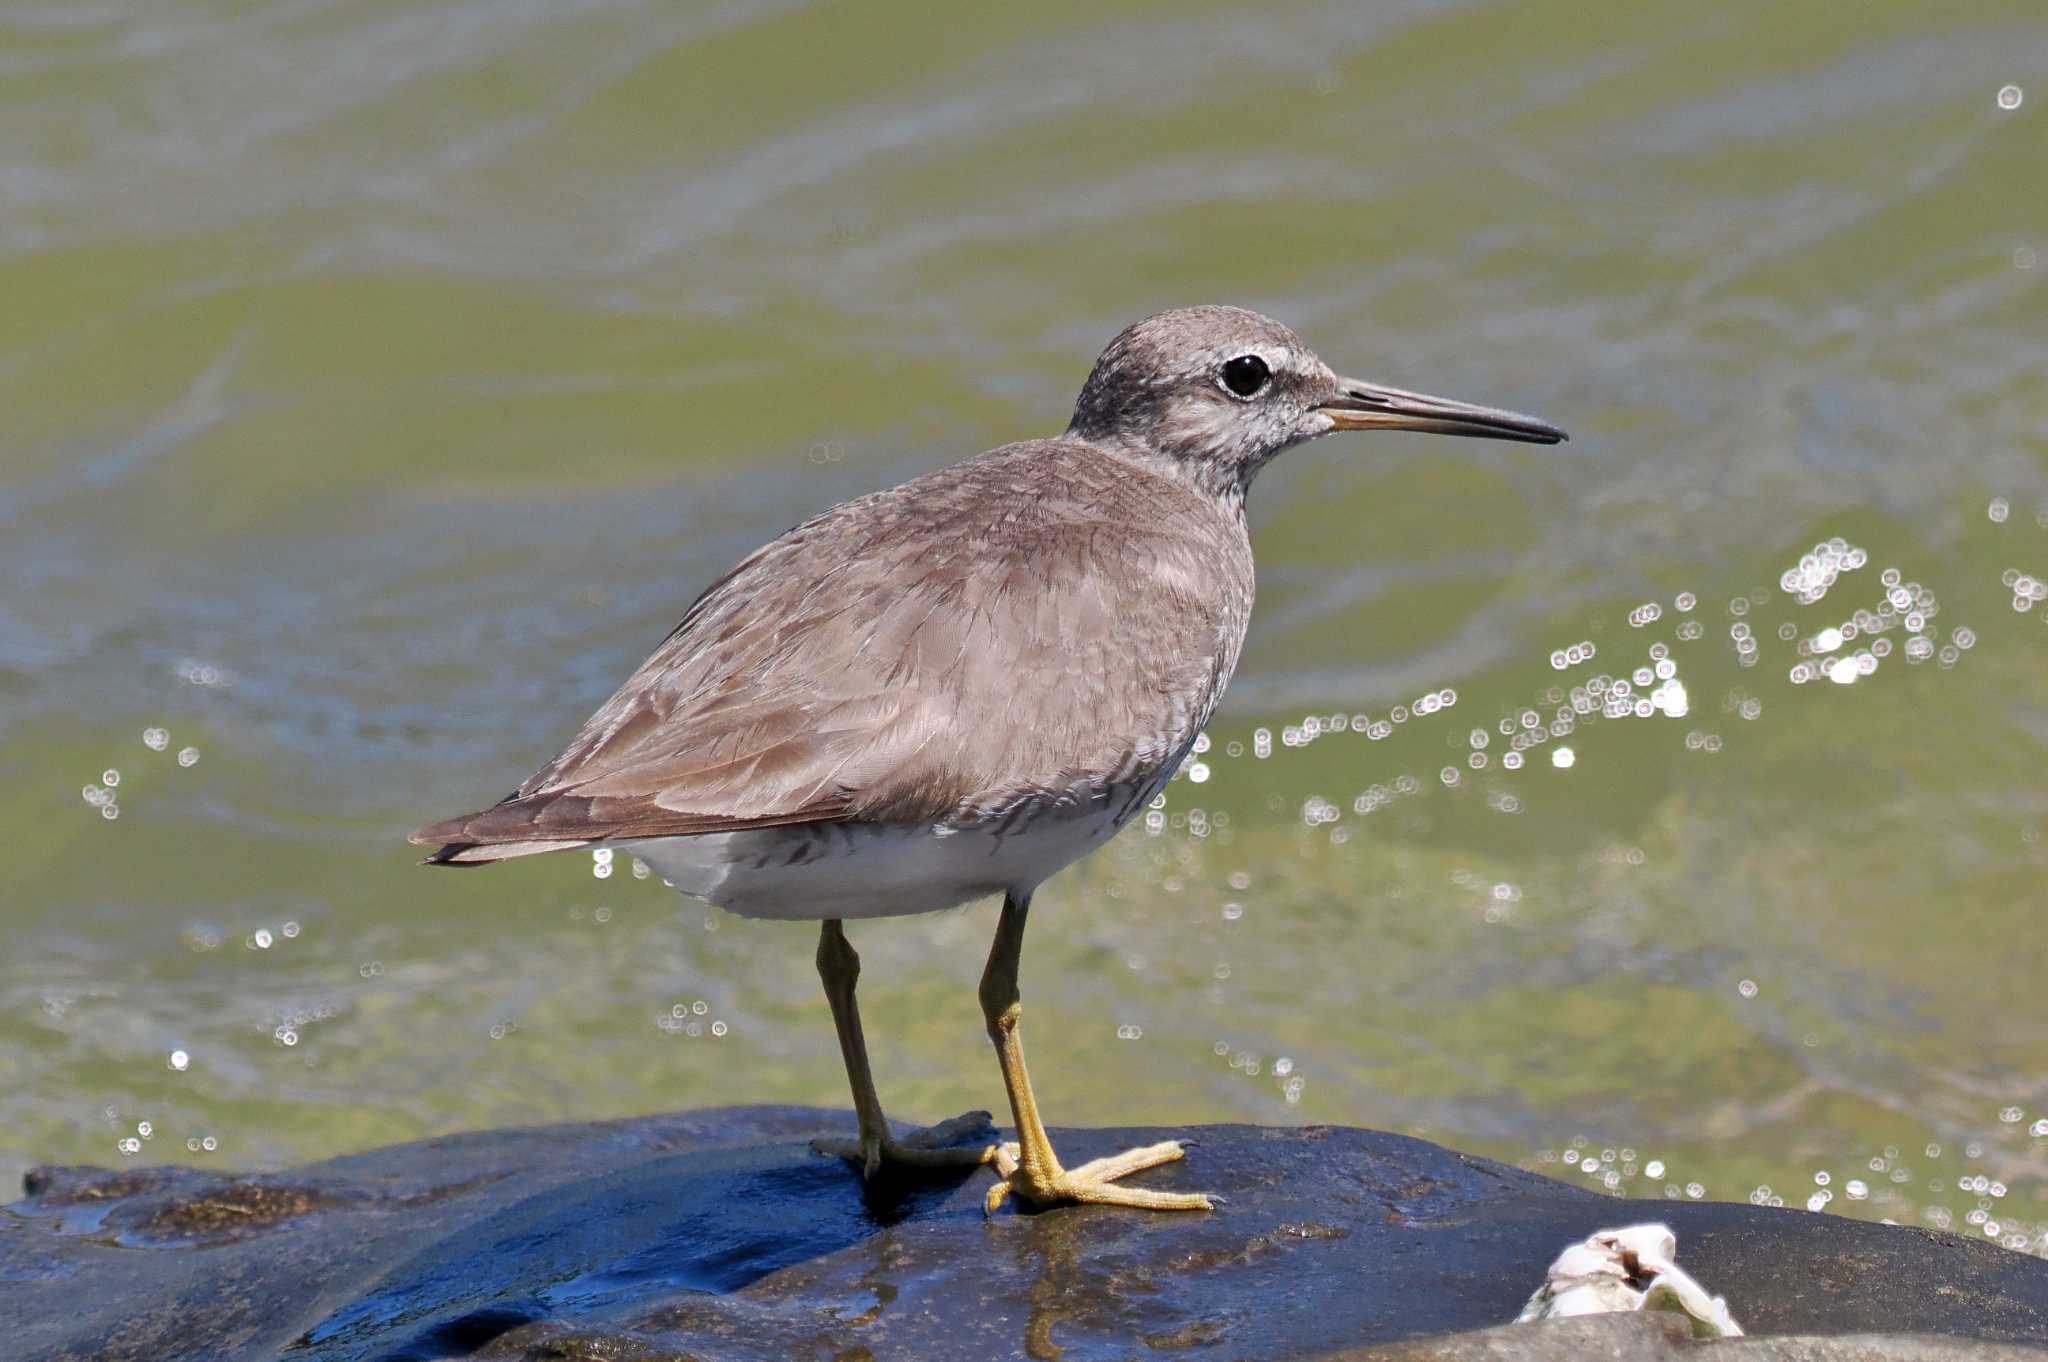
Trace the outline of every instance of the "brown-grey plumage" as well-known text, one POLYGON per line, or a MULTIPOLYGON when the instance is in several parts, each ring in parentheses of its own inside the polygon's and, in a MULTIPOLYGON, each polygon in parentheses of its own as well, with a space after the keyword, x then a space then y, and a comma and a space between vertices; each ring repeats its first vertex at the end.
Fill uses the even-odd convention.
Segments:
POLYGON ((1279 450, 1342 427, 1331 404, 1370 396, 1375 417, 1393 395, 1448 409, 1482 434, 1544 441, 1563 437, 1538 421, 1340 380, 1282 324, 1240 309, 1204 306, 1160 314, 1123 331, 1096 362, 1063 437, 1014 444, 826 511, 758 551, 700 596, 665 642, 589 720, 567 748, 496 807, 427 826, 413 840, 440 846, 435 863, 477 862, 601 841, 693 835, 826 821, 928 825, 1006 818, 1023 802, 1065 806, 1165 776, 1220 697, 1238 658, 1253 598, 1253 571, 1243 503, 1253 475, 1279 450), (1270 376, 1250 400, 1216 377, 1222 364, 1257 355, 1270 376))
POLYGON ((1061 438, 1020 442, 824 512, 761 549, 699 597, 673 632, 558 756, 497 806, 426 827, 413 840, 440 845, 432 862, 464 865, 608 841, 633 849, 678 888, 746 915, 822 919, 817 959, 855 1099, 859 1138, 820 1146, 879 1167, 992 1164, 1000 1174, 987 1207, 1012 1192, 1037 1204, 1084 1201, 1157 1209, 1207 1209, 1209 1197, 1122 1186, 1119 1178, 1182 1156, 1172 1140, 1066 1170, 1041 1124, 1022 1054, 1016 977, 1025 913, 1036 885, 1113 834, 1168 780, 1206 723, 1237 665, 1255 586, 1243 504, 1257 470, 1283 449, 1340 429, 1403 428, 1542 442, 1565 438, 1540 420, 1339 378, 1283 325, 1242 309, 1210 307, 1166 312, 1125 329, 1098 358, 1061 438), (1015 1143, 951 1147, 987 1126, 984 1112, 897 1140, 874 1091, 854 991, 859 966, 842 920, 931 910, 1000 891, 1005 899, 980 994, 1018 1131, 1015 1143))
POLYGON ((700 597, 666 641, 592 717, 565 750, 499 806, 424 829, 419 840, 453 842, 452 860, 470 847, 678 835, 822 820, 947 824, 1001 816, 1022 801, 1075 799, 1154 767, 1208 714, 1236 660, 1252 598, 1252 561, 1239 507, 1224 508, 1163 471, 1080 440, 1027 441, 832 509, 764 547, 700 597))

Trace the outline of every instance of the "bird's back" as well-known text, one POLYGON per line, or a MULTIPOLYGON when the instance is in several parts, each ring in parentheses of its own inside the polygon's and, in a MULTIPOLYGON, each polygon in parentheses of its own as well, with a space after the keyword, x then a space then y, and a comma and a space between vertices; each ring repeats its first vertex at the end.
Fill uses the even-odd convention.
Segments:
POLYGON ((1168 471, 1065 438, 1017 444, 831 509, 762 548, 702 594, 667 640, 592 717, 564 751, 498 807, 424 829, 415 840, 447 843, 438 859, 479 860, 601 839, 672 836, 804 823, 975 824, 1161 779, 1208 716, 1235 666, 1252 600, 1252 562, 1239 505, 1207 495, 1168 471))

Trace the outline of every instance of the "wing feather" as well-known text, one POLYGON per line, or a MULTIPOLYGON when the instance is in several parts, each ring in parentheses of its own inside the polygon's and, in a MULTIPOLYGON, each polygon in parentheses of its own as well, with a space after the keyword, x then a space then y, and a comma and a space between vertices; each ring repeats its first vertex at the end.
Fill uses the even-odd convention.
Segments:
POLYGON ((443 845, 436 862, 464 863, 610 839, 688 835, 824 821, 940 821, 1161 760, 1203 720, 1234 665, 1250 600, 1250 555, 1240 525, 1218 527, 1225 512, 1185 485, 1066 441, 1017 445, 826 512, 759 550, 698 597, 669 636, 556 757, 497 806, 421 828, 413 841, 443 845))

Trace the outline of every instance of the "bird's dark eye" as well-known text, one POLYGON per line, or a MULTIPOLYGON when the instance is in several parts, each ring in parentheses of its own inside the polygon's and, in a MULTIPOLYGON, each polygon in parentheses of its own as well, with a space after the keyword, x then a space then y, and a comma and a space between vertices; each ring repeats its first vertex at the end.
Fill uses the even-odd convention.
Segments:
POLYGON ((1223 382, 1230 392, 1241 398, 1250 398, 1266 386, 1270 378, 1270 371, 1266 362, 1258 355, 1244 355, 1228 360, 1222 368, 1223 382))

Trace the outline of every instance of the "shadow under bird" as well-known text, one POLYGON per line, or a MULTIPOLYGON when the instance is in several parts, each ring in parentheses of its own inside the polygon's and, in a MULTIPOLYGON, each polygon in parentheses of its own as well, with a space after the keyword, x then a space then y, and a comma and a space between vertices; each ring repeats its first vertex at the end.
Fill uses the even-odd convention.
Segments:
POLYGON ((1019 442, 828 510, 761 548, 702 593, 669 636, 555 758, 495 807, 428 825, 412 840, 438 847, 429 864, 468 865, 600 844, 640 857, 677 889, 748 917, 822 921, 816 960, 838 1033, 859 1123, 855 1139, 818 1144, 864 1170, 992 1165, 991 1212, 1011 1193, 1037 1207, 1078 1201, 1162 1210, 1209 1209, 1211 1197, 1123 1185, 1126 1175, 1183 1157, 1174 1140, 1066 1169, 1052 1148, 1034 1098, 1020 1042, 1019 952, 1033 890, 1129 823, 1166 784, 1211 716, 1238 662, 1255 590, 1245 499, 1257 471, 1282 450, 1339 431, 1410 430, 1550 444, 1566 435, 1536 418, 1339 377, 1286 326, 1250 311, 1212 305, 1164 312, 1126 328, 1098 358, 1061 437, 1019 442), (1016 1140, 998 1142, 979 1111, 901 1138, 892 1132, 873 1084, 854 992, 860 964, 843 920, 924 913, 999 893, 1004 901, 979 993, 1015 1122, 1016 1140))

